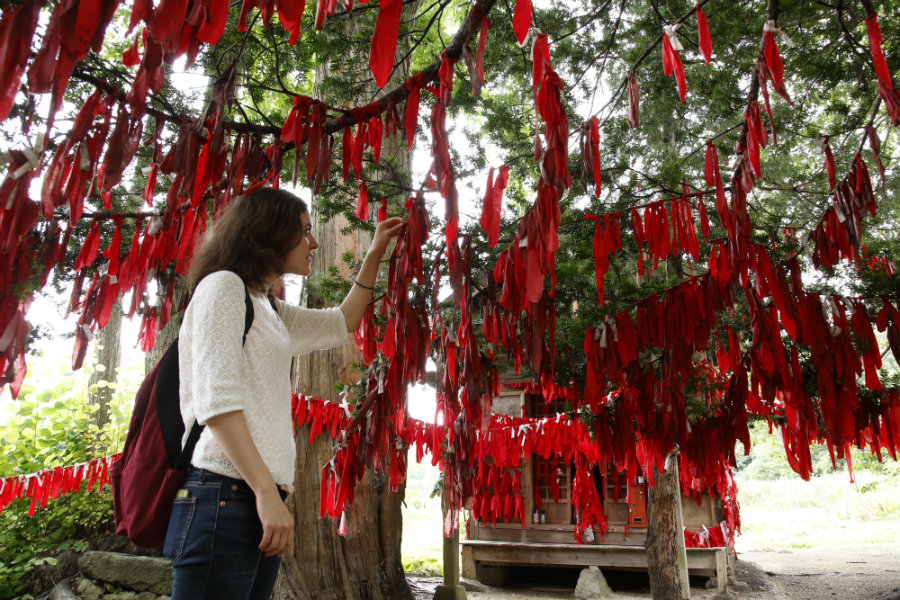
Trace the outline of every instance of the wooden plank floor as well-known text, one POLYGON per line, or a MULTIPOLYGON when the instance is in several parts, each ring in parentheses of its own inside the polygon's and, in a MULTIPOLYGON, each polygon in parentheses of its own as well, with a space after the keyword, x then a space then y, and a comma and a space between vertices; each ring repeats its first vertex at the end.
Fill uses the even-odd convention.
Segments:
MULTIPOLYGON (((605 544, 601 545, 563 543, 530 543, 478 540, 459 540, 463 550, 463 571, 474 571, 475 563, 502 566, 594 566, 626 570, 646 570, 648 566, 646 551, 642 546, 605 544)), ((724 584, 726 578, 725 567, 725 550, 721 548, 687 548, 688 569, 691 574, 717 577, 720 589, 724 584)), ((474 572, 463 574, 468 577, 474 577, 474 572)))

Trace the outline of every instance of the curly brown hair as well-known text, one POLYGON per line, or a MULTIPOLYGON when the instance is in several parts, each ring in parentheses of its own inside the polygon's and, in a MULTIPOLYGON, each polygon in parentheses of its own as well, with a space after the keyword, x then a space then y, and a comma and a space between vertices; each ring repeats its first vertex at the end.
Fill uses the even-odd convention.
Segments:
POLYGON ((267 292, 267 280, 274 274, 281 275, 284 271, 284 262, 288 253, 300 240, 302 233, 302 214, 309 212, 306 203, 294 194, 280 189, 262 188, 235 200, 226 207, 200 241, 192 256, 186 278, 189 289, 193 291, 198 283, 208 274, 225 269, 238 274, 252 291, 267 292))

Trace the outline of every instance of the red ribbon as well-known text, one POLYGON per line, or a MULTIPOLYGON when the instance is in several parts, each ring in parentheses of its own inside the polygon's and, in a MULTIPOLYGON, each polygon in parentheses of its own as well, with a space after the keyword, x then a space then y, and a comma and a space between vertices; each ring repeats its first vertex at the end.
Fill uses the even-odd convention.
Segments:
POLYGON ((668 33, 664 32, 662 43, 662 55, 663 67, 665 76, 669 76, 674 73, 676 79, 680 101, 684 102, 686 91, 686 83, 683 66, 679 54, 672 46, 668 33))
POLYGON ((699 4, 695 4, 697 16, 698 28, 698 45, 706 64, 709 65, 712 51, 712 44, 706 16, 699 4))
POLYGON ((531 22, 531 17, 532 7, 531 0, 516 0, 512 22, 513 31, 519 45, 523 44, 527 35, 531 22))
POLYGON ((502 205, 503 193, 508 183, 508 167, 504 165, 499 168, 496 180, 494 178, 494 168, 490 169, 486 186, 481 215, 479 223, 483 230, 488 233, 488 245, 492 248, 496 246, 499 237, 500 219, 502 205))
POLYGON ((379 10, 370 44, 369 65, 377 86, 382 89, 387 83, 394 63, 403 5, 402 0, 384 0, 379 3, 379 10))
POLYGON ((365 182, 360 182, 358 190, 358 193, 356 205, 355 215, 359 220, 364 221, 368 220, 369 213, 368 204, 367 186, 365 182))

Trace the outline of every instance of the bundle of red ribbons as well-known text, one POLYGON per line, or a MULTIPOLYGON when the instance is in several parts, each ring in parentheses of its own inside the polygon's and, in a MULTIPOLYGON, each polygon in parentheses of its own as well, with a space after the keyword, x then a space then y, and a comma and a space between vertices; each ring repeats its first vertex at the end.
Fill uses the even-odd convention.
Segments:
POLYGON ((12 476, 0 479, 0 513, 13 501, 23 498, 30 498, 28 516, 33 516, 37 508, 45 508, 49 500, 54 500, 62 495, 81 492, 82 483, 86 483, 85 490, 89 492, 96 488, 100 492, 109 481, 109 467, 121 456, 117 455, 96 459, 70 466, 59 467, 26 475, 12 476))

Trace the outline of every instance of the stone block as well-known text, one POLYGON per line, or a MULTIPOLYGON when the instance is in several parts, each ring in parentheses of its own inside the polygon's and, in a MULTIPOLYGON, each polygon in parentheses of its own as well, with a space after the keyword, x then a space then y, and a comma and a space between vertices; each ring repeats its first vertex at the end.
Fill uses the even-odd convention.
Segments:
POLYGON ((90 580, 84 577, 82 577, 78 582, 76 590, 79 595, 83 597, 84 600, 102 600, 105 593, 103 589, 90 580))
POLYGON ((151 592, 156 595, 171 594, 172 586, 172 570, 171 563, 167 559, 107 552, 91 551, 85 553, 79 561, 79 566, 83 574, 91 579, 131 590, 151 592))
POLYGON ((611 598, 613 594, 599 568, 595 566, 591 566, 581 571, 579 577, 575 590, 575 597, 581 600, 591 600, 607 598, 611 598))

